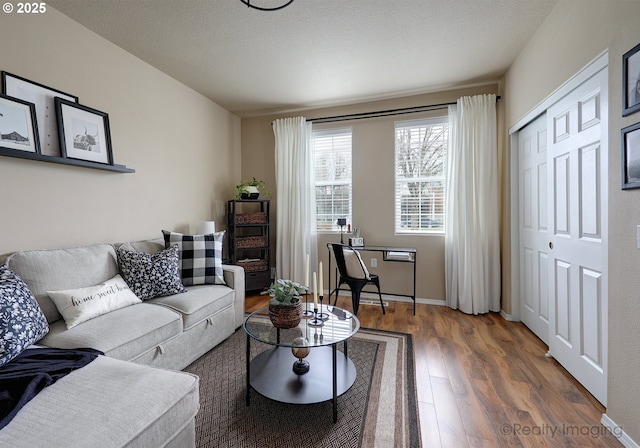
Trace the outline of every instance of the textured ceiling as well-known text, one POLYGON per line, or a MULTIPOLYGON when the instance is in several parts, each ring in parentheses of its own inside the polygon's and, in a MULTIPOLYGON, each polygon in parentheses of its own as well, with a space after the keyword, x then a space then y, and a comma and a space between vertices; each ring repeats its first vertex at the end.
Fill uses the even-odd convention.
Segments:
MULTIPOLYGON (((48 0, 48 4, 84 26, 211 99, 223 107, 241 116, 389 98, 498 81, 558 2, 554 0, 296 0, 289 6, 276 12, 264 12, 250 9, 237 0, 48 0)), ((265 6, 284 2, 280 0, 252 0, 253 4, 265 6)))

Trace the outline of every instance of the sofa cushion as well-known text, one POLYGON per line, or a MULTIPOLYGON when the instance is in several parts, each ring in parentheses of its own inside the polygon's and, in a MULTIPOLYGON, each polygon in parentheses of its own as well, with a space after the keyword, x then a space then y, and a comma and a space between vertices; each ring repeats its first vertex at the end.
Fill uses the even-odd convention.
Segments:
POLYGON ((223 309, 232 306, 234 301, 234 291, 226 286, 200 285, 189 287, 188 291, 183 294, 153 299, 150 302, 168 307, 178 312, 182 315, 185 330, 187 330, 211 316, 216 314, 223 309))
POLYGON ((183 328, 182 320, 179 314, 167 308, 147 303, 141 303, 116 310, 85 322, 67 330, 65 323, 61 320, 50 325, 50 331, 39 343, 51 347, 68 348, 88 347, 102 351, 105 355, 124 360, 130 360, 170 339, 181 333, 183 328))
POLYGON ((180 279, 179 262, 179 247, 174 245, 160 252, 151 254, 144 252, 127 250, 123 247, 117 248, 117 256, 120 272, 132 291, 142 300, 146 300, 156 297, 171 295, 186 291, 180 279))
POLYGON ((156 238, 152 239, 138 241, 126 242, 119 245, 116 247, 131 251, 137 251, 146 252, 152 254, 160 252, 166 248, 165 245, 164 238, 156 238))
POLYGON ((142 302, 132 291, 119 274, 99 285, 89 287, 59 291, 46 291, 62 315, 68 329, 88 320, 118 309, 142 302))
POLYGON ((95 245, 66 249, 40 250, 32 250, 17 252, 7 258, 6 263, 27 285, 38 302, 49 323, 59 320, 62 317, 46 292, 48 290, 61 290, 72 289, 100 284, 118 274, 117 260, 114 248, 108 244, 95 245))
POLYGON ((49 328, 47 320, 27 286, 12 270, 5 265, 0 265, 0 366, 6 364, 35 342, 39 340, 48 332, 49 328))
POLYGON ((217 232, 212 234, 200 235, 188 235, 162 230, 167 248, 174 244, 179 246, 181 276, 183 284, 187 286, 191 285, 210 284, 225 284, 222 266, 222 244, 225 231, 217 232))
POLYGON ((149 367, 101 356, 90 364, 71 373, 43 391, 35 399, 28 403, 0 433, 0 447, 27 448, 44 446, 78 448, 90 447, 101 448, 136 448, 159 447, 192 423, 199 406, 199 381, 195 375, 149 367))

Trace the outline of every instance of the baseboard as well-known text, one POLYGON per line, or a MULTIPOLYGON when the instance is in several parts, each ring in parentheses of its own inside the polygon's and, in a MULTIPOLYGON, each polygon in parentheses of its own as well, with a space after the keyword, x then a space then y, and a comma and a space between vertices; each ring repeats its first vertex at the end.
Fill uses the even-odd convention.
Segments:
MULTIPOLYGON (((391 295, 393 294, 383 294, 383 300, 399 302, 414 303, 410 297, 391 295)), ((420 298, 416 298, 416 304, 440 305, 444 305, 446 304, 444 300, 428 299, 420 298)), ((369 299, 374 299, 379 300, 379 296, 375 293, 362 293, 360 296, 369 299)))
POLYGON ((621 443, 621 444, 627 448, 640 448, 640 446, 619 426, 605 413, 602 416, 601 420, 601 424, 611 432, 621 443))
MULTIPOLYGON (((416 298, 416 304, 423 304, 441 306, 446 306, 446 300, 420 298, 416 298)), ((412 299, 410 297, 402 296, 398 296, 391 294, 383 294, 383 300, 401 302, 412 303, 412 299)), ((376 301, 376 304, 379 304, 379 296, 375 293, 371 293, 363 292, 360 297, 376 301)), ((507 321, 518 322, 521 320, 515 318, 502 310, 500 312, 501 317, 507 321)), ((347 289, 346 291, 341 291, 341 295, 350 297, 347 289)), ((329 292, 325 292, 326 295, 329 292)))
MULTIPOLYGON (((387 301, 404 302, 409 303, 413 303, 412 298, 403 296, 398 296, 391 294, 383 294, 383 300, 387 301)), ((422 304, 442 306, 446 305, 446 302, 443 300, 434 299, 416 298, 416 304, 422 304)), ((363 292, 361 294, 361 298, 364 298, 378 301, 377 303, 379 304, 379 296, 375 293, 371 293, 363 292)), ((341 296, 345 296, 350 298, 350 294, 348 290, 344 290, 346 291, 341 291, 341 296)), ((329 294, 326 290, 324 294, 329 294)))

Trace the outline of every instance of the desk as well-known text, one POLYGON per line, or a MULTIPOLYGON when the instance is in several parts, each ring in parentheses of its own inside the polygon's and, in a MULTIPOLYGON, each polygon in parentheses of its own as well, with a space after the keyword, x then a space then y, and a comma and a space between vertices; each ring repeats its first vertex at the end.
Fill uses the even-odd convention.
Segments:
MULTIPOLYGON (((406 263, 412 264, 413 268, 413 295, 401 294, 392 294, 399 296, 410 297, 413 302, 413 313, 415 316, 416 306, 416 266, 417 252, 416 248, 385 246, 373 246, 367 245, 363 247, 354 247, 353 249, 359 252, 379 252, 383 254, 383 261, 406 263)), ((331 289, 331 272, 332 256, 330 242, 327 246, 329 254, 328 279, 329 291, 329 304, 333 293, 336 292, 336 302, 338 295, 337 286, 338 278, 336 274, 336 288, 331 289)), ((390 296, 392 293, 381 292, 390 296)))

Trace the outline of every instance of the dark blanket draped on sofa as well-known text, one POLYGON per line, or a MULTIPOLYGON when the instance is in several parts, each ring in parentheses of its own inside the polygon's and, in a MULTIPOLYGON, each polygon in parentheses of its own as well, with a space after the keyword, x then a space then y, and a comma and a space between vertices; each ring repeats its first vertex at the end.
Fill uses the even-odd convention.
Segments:
POLYGON ((32 348, 26 350, 4 366, 0 367, 0 430, 10 422, 20 409, 42 390, 73 371, 88 364, 103 353, 93 349, 67 349, 45 348, 32 348))

